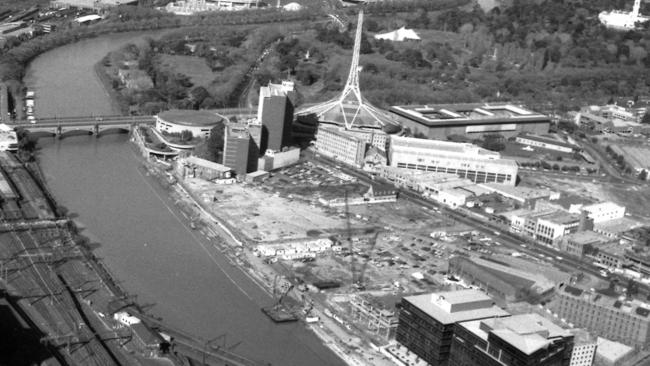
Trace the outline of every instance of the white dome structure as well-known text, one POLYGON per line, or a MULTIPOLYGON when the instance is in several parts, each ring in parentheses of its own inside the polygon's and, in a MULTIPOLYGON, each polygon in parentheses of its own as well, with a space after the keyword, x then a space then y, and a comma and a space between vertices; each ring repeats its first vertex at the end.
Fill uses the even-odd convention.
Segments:
POLYGON ((283 6, 283 10, 290 11, 298 11, 302 9, 302 6, 294 1, 283 6))

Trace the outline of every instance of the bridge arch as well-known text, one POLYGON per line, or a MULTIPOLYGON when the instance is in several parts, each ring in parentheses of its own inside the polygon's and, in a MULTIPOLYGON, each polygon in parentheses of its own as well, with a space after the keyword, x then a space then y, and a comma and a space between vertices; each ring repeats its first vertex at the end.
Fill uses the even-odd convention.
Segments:
POLYGON ((95 136, 98 138, 105 135, 114 134, 123 134, 130 133, 131 129, 130 127, 120 126, 107 126, 105 127, 97 126, 95 133, 95 136))

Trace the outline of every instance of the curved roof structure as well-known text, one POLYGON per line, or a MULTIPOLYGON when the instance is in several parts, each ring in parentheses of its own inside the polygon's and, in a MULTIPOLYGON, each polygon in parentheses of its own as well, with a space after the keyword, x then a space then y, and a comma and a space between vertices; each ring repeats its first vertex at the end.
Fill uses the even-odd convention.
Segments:
POLYGON ((203 126, 207 127, 216 125, 220 120, 221 122, 224 118, 216 113, 203 110, 170 110, 159 113, 157 117, 169 123, 187 126, 196 126, 198 127, 203 126))

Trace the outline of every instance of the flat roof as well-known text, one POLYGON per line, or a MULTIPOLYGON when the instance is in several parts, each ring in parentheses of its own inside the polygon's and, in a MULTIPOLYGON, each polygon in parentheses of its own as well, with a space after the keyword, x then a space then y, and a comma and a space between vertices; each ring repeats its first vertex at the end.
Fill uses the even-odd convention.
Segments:
POLYGON ((537 218, 551 222, 555 224, 568 224, 576 222, 580 220, 579 216, 576 214, 574 214, 564 211, 559 210, 537 218))
POLYGON ((594 245, 609 242, 612 240, 604 235, 595 232, 590 230, 585 231, 581 231, 567 235, 566 238, 568 240, 575 243, 586 244, 590 244, 594 245))
POLYGON ((538 314, 533 313, 503 317, 469 321, 460 323, 460 325, 482 339, 487 341, 490 333, 500 338, 509 344, 528 355, 552 343, 552 340, 561 337, 569 337, 573 335, 570 331, 555 324, 550 320, 545 318, 538 314))
POLYGON ((606 339, 607 338, 597 337, 597 347, 596 351, 597 355, 606 359, 611 362, 614 362, 624 357, 633 351, 633 347, 628 346, 622 343, 617 342, 606 339))
POLYGON ((486 319, 481 322, 490 329, 492 334, 502 339, 526 354, 529 355, 552 343, 553 339, 572 336, 569 331, 560 327, 549 320, 536 313, 514 315, 510 317, 495 319, 486 319))
POLYGON ((202 110, 168 110, 158 114, 157 117, 167 122, 180 125, 191 126, 214 126, 219 122, 223 120, 223 117, 213 112, 202 110))
POLYGON ((512 168, 518 167, 515 160, 501 158, 501 154, 467 143, 459 143, 446 141, 412 138, 396 136, 391 136, 390 148, 389 149, 390 153, 407 154, 432 155, 466 161, 486 163, 505 166, 512 168))
POLYGON ((574 286, 565 285, 558 293, 587 302, 597 304, 604 308, 628 315, 646 322, 650 322, 650 304, 634 299, 629 301, 622 297, 613 297, 595 291, 587 290, 574 286))
POLYGON ((425 139, 397 136, 391 136, 391 147, 407 147, 427 149, 433 149, 451 153, 464 154, 466 153, 479 156, 483 156, 495 159, 500 158, 500 153, 485 149, 473 144, 429 139, 425 139))
POLYGON ((405 297, 404 300, 412 304, 419 309, 438 321, 444 324, 452 324, 457 322, 510 315, 508 312, 495 305, 494 300, 484 293, 477 290, 460 290, 446 292, 432 293, 405 297))
POLYGON ((414 105, 391 106, 389 111, 405 118, 410 119, 430 127, 444 126, 465 125, 499 124, 506 123, 528 123, 551 122, 548 116, 529 110, 522 106, 504 103, 495 104, 481 103, 469 103, 467 104, 414 105))
POLYGON ((543 135, 535 135, 527 133, 523 133, 516 137, 519 138, 526 139, 530 140, 545 143, 563 147, 572 148, 577 148, 577 146, 568 142, 556 139, 552 137, 543 135))
POLYGON ((546 197, 550 197, 554 192, 547 188, 541 188, 525 187, 521 186, 513 187, 507 186, 497 183, 484 183, 479 185, 484 187, 491 192, 495 192, 502 195, 510 198, 523 200, 541 198, 546 197))
POLYGON ((225 166, 221 164, 204 159, 196 157, 197 156, 191 156, 185 159, 186 163, 195 165, 211 169, 222 172, 225 172, 232 171, 232 169, 225 166))

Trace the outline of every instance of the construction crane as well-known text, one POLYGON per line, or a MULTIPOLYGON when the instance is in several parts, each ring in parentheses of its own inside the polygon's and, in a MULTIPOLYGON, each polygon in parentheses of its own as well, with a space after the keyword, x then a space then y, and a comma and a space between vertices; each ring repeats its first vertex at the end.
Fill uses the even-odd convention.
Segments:
MULTIPOLYGON (((360 271, 357 282, 356 282, 358 290, 359 289, 365 288, 364 277, 367 266, 370 259, 368 257, 364 262, 360 271)), ((369 241, 369 248, 368 253, 372 253, 376 245, 379 233, 379 231, 375 231, 375 233, 371 239, 369 241)))
POLYGON ((347 241, 349 246, 350 258, 351 278, 351 282, 353 286, 356 284, 356 258, 355 254, 352 240, 350 216, 348 198, 348 192, 346 188, 345 193, 345 209, 346 227, 346 231, 347 241))

